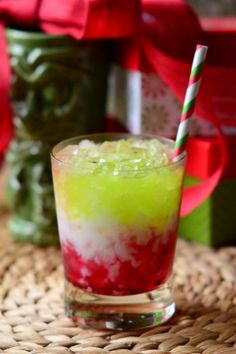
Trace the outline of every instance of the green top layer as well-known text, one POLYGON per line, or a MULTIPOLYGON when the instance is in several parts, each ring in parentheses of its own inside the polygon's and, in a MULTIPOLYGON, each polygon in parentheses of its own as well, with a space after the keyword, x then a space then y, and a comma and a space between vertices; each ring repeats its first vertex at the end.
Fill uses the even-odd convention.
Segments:
POLYGON ((169 145, 163 144, 157 140, 143 140, 131 138, 126 140, 107 142, 97 145, 88 141, 83 141, 78 145, 69 146, 61 151, 56 157, 66 163, 60 165, 54 173, 54 183, 58 202, 70 219, 76 219, 83 217, 94 220, 112 220, 126 227, 142 229, 148 227, 158 228, 162 233, 177 215, 179 206, 183 173, 183 166, 175 165, 170 165, 170 156, 172 149, 169 145))

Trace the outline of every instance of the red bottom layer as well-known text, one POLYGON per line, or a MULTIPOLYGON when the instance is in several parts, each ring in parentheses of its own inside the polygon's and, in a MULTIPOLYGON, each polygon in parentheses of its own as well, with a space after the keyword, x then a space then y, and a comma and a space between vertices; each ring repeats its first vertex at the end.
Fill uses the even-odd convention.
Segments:
POLYGON ((118 254, 111 260, 105 263, 103 258, 100 254, 96 254, 93 258, 88 260, 84 258, 82 254, 77 253, 75 249, 71 243, 62 243, 62 251, 64 259, 65 273, 67 280, 84 291, 106 295, 129 295, 147 292, 155 289, 166 282, 170 275, 174 256, 176 239, 176 230, 172 230, 168 235, 165 235, 165 240, 160 241, 160 236, 155 235, 153 231, 146 244, 137 244, 135 236, 129 237, 119 238, 119 244, 124 242, 126 249, 135 261, 129 260, 121 260, 118 254), (113 276, 110 275, 110 269, 115 266, 117 270, 113 276))

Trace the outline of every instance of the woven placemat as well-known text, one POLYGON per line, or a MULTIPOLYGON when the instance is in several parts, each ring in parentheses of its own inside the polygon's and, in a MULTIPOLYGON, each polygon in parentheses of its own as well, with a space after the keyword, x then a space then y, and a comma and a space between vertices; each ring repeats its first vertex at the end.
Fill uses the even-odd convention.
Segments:
POLYGON ((42 249, 30 245, 13 242, 6 231, 5 224, 8 215, 3 216, 1 211, 1 218, 0 275, 1 279, 0 286, 0 353, 18 354, 37 353, 45 353, 60 354, 64 353, 103 354, 107 353, 120 354, 164 354, 168 353, 179 354, 195 353, 212 354, 221 354, 236 353, 236 248, 223 248, 217 251, 181 240, 178 241, 177 254, 174 268, 175 272, 174 282, 178 311, 172 320, 166 324, 149 330, 126 332, 116 332, 80 329, 64 316, 63 301, 63 269, 59 250, 53 247, 42 249))

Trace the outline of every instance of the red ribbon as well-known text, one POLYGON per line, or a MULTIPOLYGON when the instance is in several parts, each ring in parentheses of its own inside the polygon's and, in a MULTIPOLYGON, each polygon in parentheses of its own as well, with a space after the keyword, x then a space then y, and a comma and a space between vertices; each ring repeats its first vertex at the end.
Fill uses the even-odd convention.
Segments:
MULTIPOLYGON (((199 93, 198 102, 195 111, 198 116, 212 123, 216 129, 220 140, 220 146, 219 165, 216 171, 210 176, 205 179, 202 183, 197 186, 185 188, 181 207, 181 216, 187 215, 208 198, 218 184, 223 174, 227 159, 227 149, 224 135, 222 132, 220 121, 216 117, 214 113, 214 107, 212 101, 212 96, 214 92, 210 91, 208 74, 210 77, 212 73, 211 68, 206 67, 203 73, 202 86, 199 93)), ((186 86, 184 80, 180 80, 179 78, 186 78, 186 74, 189 73, 190 63, 185 63, 179 60, 169 57, 154 47, 152 43, 145 39, 141 43, 142 50, 153 69, 168 86, 180 100, 182 103, 185 94, 186 86)), ((220 79, 218 70, 215 77, 216 78, 220 79)), ((234 125, 236 126, 236 121, 233 121, 234 125)), ((231 75, 231 70, 227 74, 231 75)))
POLYGON ((0 157, 2 152, 4 152, 7 148, 13 132, 11 117, 11 108, 8 95, 10 86, 10 71, 7 52, 6 51, 6 46, 2 23, 0 23, 0 56, 1 60, 0 67, 0 112, 1 110, 0 117, 0 157))

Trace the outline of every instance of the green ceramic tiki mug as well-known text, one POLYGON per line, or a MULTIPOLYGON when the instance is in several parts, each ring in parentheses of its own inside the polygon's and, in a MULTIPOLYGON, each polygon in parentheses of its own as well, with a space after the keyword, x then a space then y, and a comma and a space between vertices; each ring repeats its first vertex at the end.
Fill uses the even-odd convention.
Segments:
POLYGON ((49 35, 45 33, 7 29, 6 34, 12 72, 11 97, 14 115, 15 136, 10 146, 7 156, 12 170, 8 186, 8 196, 13 215, 9 223, 9 229, 15 239, 42 245, 54 244, 58 242, 54 202, 49 157, 50 148, 61 140, 74 135, 103 131, 105 127, 105 108, 109 62, 106 48, 107 44, 103 41, 77 41, 71 38, 64 36, 49 35))

